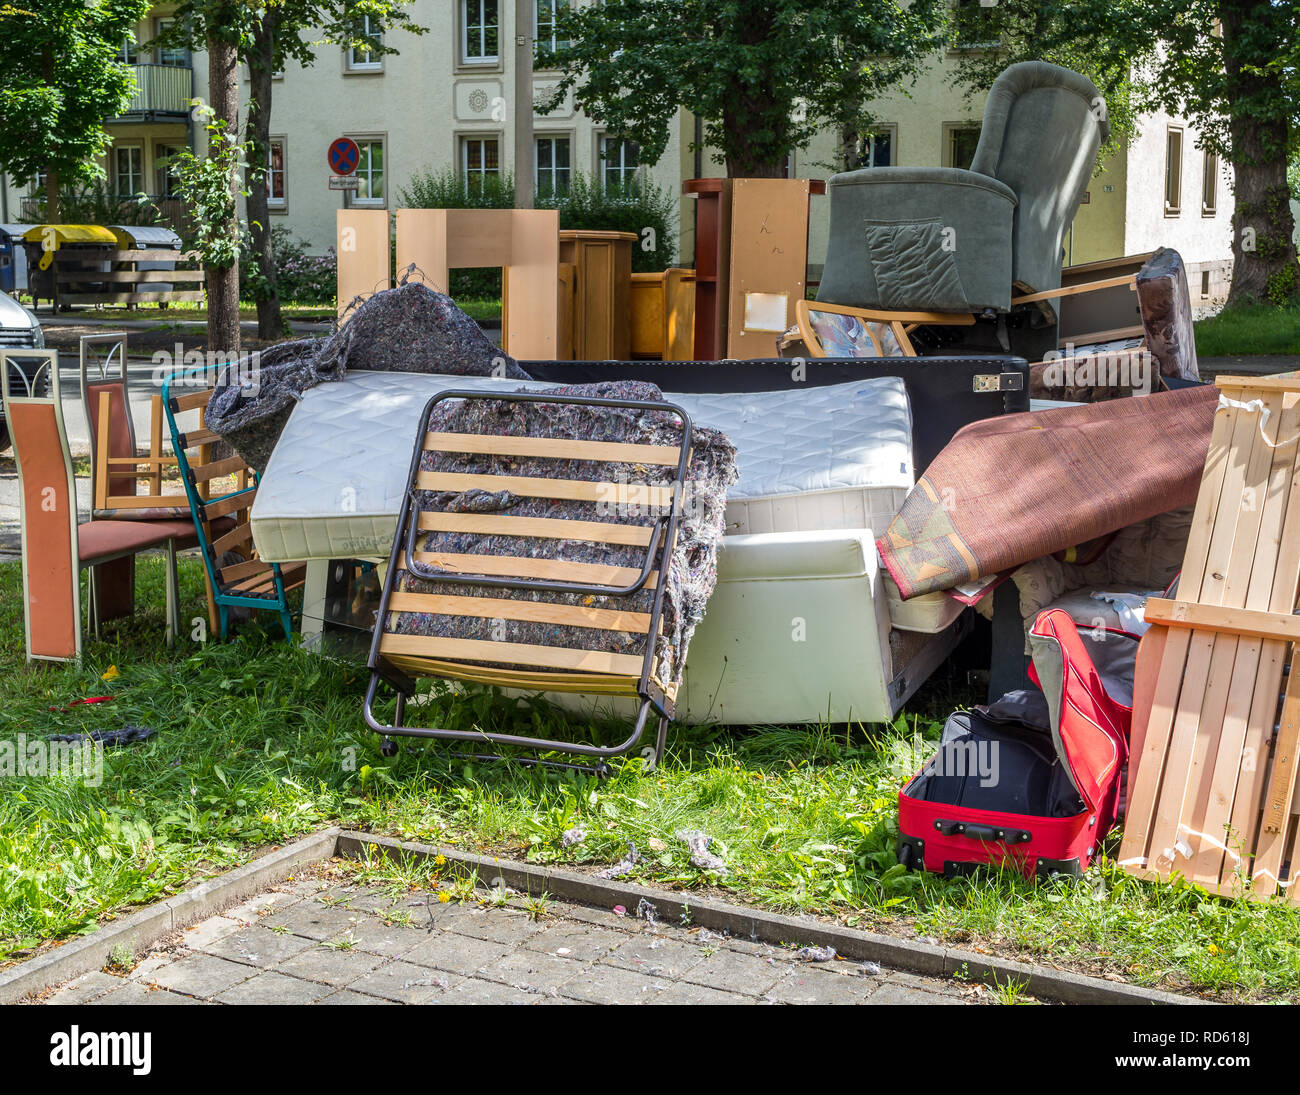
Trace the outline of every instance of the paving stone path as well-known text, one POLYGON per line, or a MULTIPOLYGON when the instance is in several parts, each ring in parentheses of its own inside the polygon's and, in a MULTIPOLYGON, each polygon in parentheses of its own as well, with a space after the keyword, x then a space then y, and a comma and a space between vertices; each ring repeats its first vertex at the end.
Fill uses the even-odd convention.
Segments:
POLYGON ((45 997, 43 1003, 244 1004, 479 1004, 688 1003, 952 1004, 988 1002, 994 997, 981 986, 881 969, 856 961, 815 962, 797 958, 792 948, 755 943, 684 925, 658 923, 651 909, 617 911, 548 900, 543 913, 516 894, 500 905, 486 892, 480 902, 442 904, 423 895, 310 878, 285 883, 221 915, 204 921, 149 955, 124 977, 97 970, 62 986, 45 997))

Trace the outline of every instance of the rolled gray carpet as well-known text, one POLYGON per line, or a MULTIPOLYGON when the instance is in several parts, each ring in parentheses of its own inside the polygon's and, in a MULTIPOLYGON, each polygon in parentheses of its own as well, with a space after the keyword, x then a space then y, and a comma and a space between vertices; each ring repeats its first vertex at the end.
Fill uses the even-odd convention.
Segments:
POLYGON ((220 376, 207 409, 206 426, 223 437, 250 466, 262 473, 296 401, 305 391, 321 383, 340 380, 348 370, 398 371, 529 379, 513 359, 493 344, 476 323, 448 297, 419 282, 413 282, 378 292, 361 303, 341 329, 329 336, 282 343, 260 353, 253 377, 230 370, 220 376))

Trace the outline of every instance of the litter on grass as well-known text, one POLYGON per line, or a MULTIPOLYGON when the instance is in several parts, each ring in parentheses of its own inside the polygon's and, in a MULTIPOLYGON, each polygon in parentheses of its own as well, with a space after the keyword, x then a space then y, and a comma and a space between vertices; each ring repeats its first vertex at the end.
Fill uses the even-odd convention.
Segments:
POLYGON ((50 735, 46 740, 61 742, 92 742, 105 746, 114 746, 132 744, 148 740, 156 734, 155 729, 135 724, 127 724, 119 729, 109 730, 95 730, 79 733, 50 735))
POLYGON ((597 873, 596 877, 603 879, 616 879, 627 875, 640 860, 640 856, 633 843, 629 843, 627 854, 617 863, 597 873))
POLYGON ((681 830, 674 834, 676 838, 686 843, 690 851, 690 862, 701 869, 726 872, 727 868, 724 860, 708 850, 712 839, 708 834, 698 830, 681 830))

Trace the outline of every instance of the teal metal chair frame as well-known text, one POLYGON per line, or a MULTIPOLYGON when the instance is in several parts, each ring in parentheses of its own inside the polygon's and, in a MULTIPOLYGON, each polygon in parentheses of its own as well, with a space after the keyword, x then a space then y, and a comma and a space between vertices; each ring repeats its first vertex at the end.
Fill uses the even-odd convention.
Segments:
POLYGON ((252 485, 206 499, 200 495, 197 478, 185 450, 195 444, 178 425, 176 415, 181 412, 178 400, 170 393, 173 382, 180 379, 188 386, 192 386, 195 378, 206 378, 205 372, 201 370, 167 377, 161 384, 162 399, 172 445, 197 533, 204 563, 219 616, 220 636, 223 641, 228 637, 230 609, 235 607, 277 611, 287 641, 292 641, 293 627, 282 570, 279 563, 268 563, 275 597, 257 596, 231 589, 221 578, 222 571, 208 529, 211 519, 207 508, 256 492, 260 477, 251 467, 252 485))

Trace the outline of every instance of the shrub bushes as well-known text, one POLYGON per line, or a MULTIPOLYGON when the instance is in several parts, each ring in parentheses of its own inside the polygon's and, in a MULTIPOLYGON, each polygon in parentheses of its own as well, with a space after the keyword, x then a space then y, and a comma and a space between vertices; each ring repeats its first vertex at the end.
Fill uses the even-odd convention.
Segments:
MULTIPOLYGON (((305 304, 333 304, 337 290, 337 258, 333 246, 320 256, 307 255, 304 241, 294 238, 287 225, 275 225, 272 229, 272 251, 277 277, 277 287, 281 301, 305 304)), ((257 273, 256 264, 245 239, 240 262, 240 300, 257 300, 257 273)))
MULTIPOLYGON (((653 272, 665 269, 674 261, 676 245, 676 208, 673 195, 647 178, 628 187, 602 186, 596 178, 575 171, 568 190, 562 194, 538 194, 535 207, 558 209, 561 230, 606 230, 633 232, 639 237, 632 250, 632 270, 653 272)), ((398 190, 398 205, 407 208, 513 208, 515 196, 513 176, 487 177, 471 188, 456 170, 448 168, 441 171, 426 170, 414 176, 408 185, 398 190)), ((499 269, 452 270, 449 294, 457 299, 497 298, 502 293, 499 269)))

